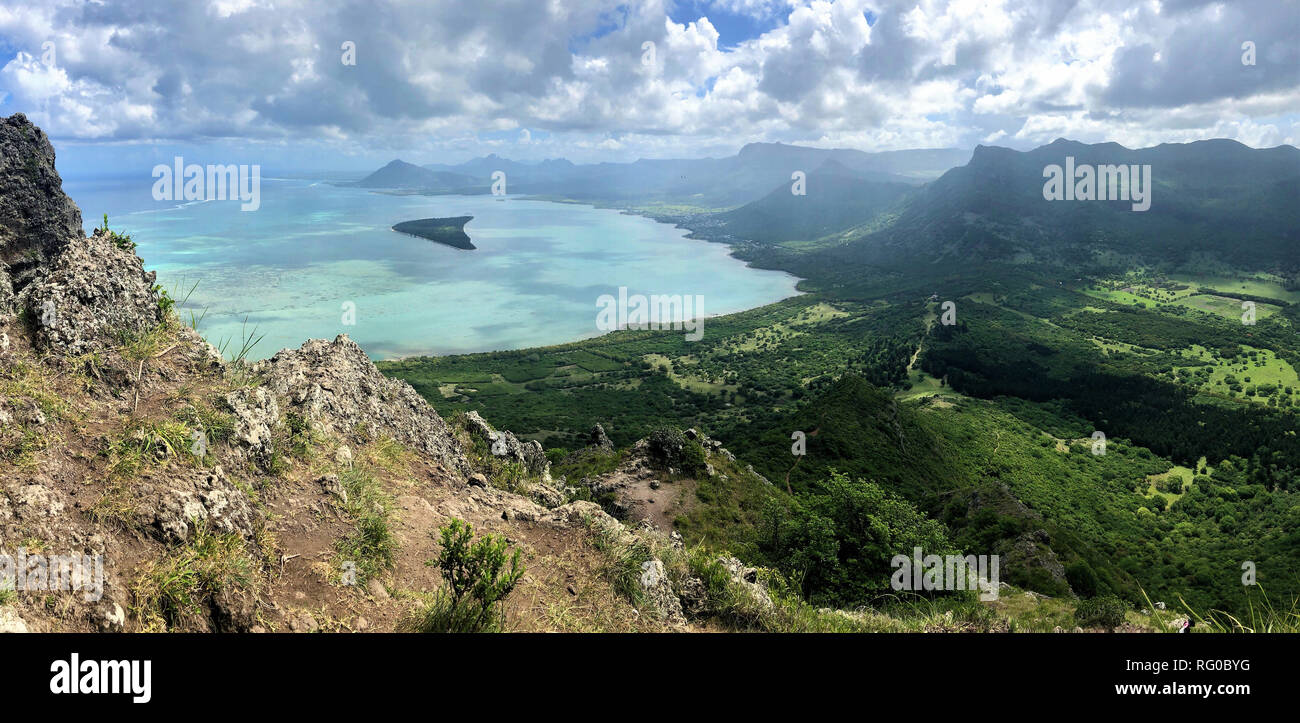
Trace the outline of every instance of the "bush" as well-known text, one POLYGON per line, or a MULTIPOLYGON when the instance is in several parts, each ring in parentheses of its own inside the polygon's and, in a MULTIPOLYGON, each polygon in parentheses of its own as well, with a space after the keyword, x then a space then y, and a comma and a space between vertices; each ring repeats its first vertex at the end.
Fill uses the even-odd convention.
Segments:
POLYGON ((1068 584, 1075 594, 1082 598, 1089 598, 1098 595, 1100 582, 1094 571, 1086 561, 1080 560, 1065 567, 1065 574, 1068 584))
POLYGON ((1101 627, 1111 631, 1123 623, 1128 606, 1123 600, 1113 595, 1105 595, 1080 601, 1075 610, 1075 622, 1082 627, 1101 627))
POLYGON ((473 543, 473 529, 470 524, 453 518, 450 523, 440 528, 441 548, 437 562, 431 561, 425 564, 436 564, 442 573, 443 587, 428 606, 406 626, 418 632, 498 632, 504 626, 504 611, 500 604, 513 590, 524 573, 518 549, 508 556, 505 538, 488 534, 473 543))

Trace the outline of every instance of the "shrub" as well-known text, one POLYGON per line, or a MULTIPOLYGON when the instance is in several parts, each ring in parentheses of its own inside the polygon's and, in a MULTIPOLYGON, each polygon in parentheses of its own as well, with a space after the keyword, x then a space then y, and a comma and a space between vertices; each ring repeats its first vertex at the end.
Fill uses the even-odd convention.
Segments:
POLYGON ((1075 610, 1075 622, 1082 627, 1101 627, 1109 631, 1123 623, 1128 606, 1123 600, 1113 595, 1105 595, 1080 601, 1075 610))
POLYGON ((1085 560, 1078 560, 1065 568, 1065 575, 1071 589, 1081 598, 1088 598, 1096 596, 1099 592, 1098 588, 1100 584, 1099 580, 1091 566, 1085 560))
POLYGON ((504 611, 500 604, 513 590, 524 573, 518 549, 508 556, 505 538, 489 534, 474 542, 472 525, 453 517, 450 523, 441 527, 439 531, 441 546, 438 559, 425 564, 436 564, 442 573, 443 586, 434 599, 405 626, 418 632, 498 632, 504 626, 504 611))

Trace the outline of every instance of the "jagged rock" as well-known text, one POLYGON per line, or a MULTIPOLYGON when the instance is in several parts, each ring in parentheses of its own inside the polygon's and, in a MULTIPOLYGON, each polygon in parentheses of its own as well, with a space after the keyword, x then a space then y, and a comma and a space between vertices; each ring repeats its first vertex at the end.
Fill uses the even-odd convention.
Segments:
POLYGON ((0 120, 0 318, 22 309, 30 312, 36 345, 63 354, 74 355, 116 345, 121 332, 143 332, 163 319, 153 288, 156 275, 143 269, 143 263, 130 248, 121 248, 103 231, 88 238, 83 234, 80 210, 62 191, 53 149, 45 135, 20 113, 0 120))
POLYGON ((614 451, 614 444, 608 437, 602 425, 597 422, 592 428, 588 435, 587 444, 588 447, 594 447, 606 451, 614 451))
POLYGON ((76 355, 117 345, 121 333, 141 333, 159 324, 163 318, 154 290, 155 273, 143 271, 143 262, 130 250, 118 248, 105 233, 97 231, 94 236, 77 238, 61 250, 18 295, 18 304, 31 312, 36 331, 35 340, 38 345, 66 355, 76 355))
POLYGON ((685 614, 692 617, 697 617, 705 614, 708 610, 707 588, 701 579, 690 575, 680 584, 679 597, 680 603, 685 614))
POLYGON ((661 467, 671 468, 676 465, 682 460, 686 442, 686 437, 679 431, 671 429, 659 429, 651 433, 644 441, 646 451, 650 460, 661 467))
POLYGON ((469 485, 479 487, 486 488, 488 484, 487 477, 480 473, 474 473, 469 476, 468 481, 469 485))
POLYGON ((229 481, 220 467, 210 471, 196 470, 180 478, 173 477, 141 486, 139 492, 145 499, 142 509, 150 511, 149 528, 164 541, 182 543, 189 540, 196 526, 203 523, 209 531, 220 533, 237 533, 246 537, 251 536, 255 514, 251 508, 247 496, 229 481))
POLYGON ((372 436, 385 435, 433 457, 449 469, 463 473, 469 472, 458 444, 437 412, 405 382, 384 377, 357 344, 344 334, 332 340, 309 340, 296 350, 282 350, 269 359, 255 364, 252 371, 265 377, 267 388, 286 400, 289 410, 296 412, 313 424, 344 436, 351 436, 358 425, 372 436))
POLYGON ((324 475, 317 479, 317 483, 329 493, 339 499, 342 503, 346 504, 348 500, 348 496, 337 475, 332 473, 324 475))
POLYGON ((583 524, 589 521, 595 527, 611 530, 622 530, 623 526, 615 519, 609 515, 597 504, 589 501, 575 501, 549 511, 544 519, 551 524, 560 527, 570 527, 583 524))
POLYGON ((644 594, 659 614, 661 620, 674 624, 684 623, 681 602, 673 590, 662 562, 658 559, 652 559, 643 563, 641 569, 640 584, 644 594))
POLYGON ((280 409, 274 395, 265 389, 258 387, 238 389, 227 394, 224 398, 234 417, 233 439, 248 448, 249 453, 256 461, 265 462, 274 454, 274 430, 281 425, 280 409))
POLYGON ((533 483, 528 490, 528 495, 540 504, 546 507, 556 507, 564 504, 566 499, 565 493, 561 490, 552 485, 544 483, 533 483))
POLYGON ((55 151, 44 133, 20 113, 0 120, 0 314, 12 313, 15 297, 45 265, 71 241, 83 237, 80 209, 62 192, 62 181, 55 168, 55 151))
POLYGON ((549 481, 549 462, 540 443, 536 441, 522 442, 508 431, 497 431, 475 411, 471 411, 465 415, 467 431, 472 435, 479 438, 489 445, 490 452, 493 456, 507 459, 522 464, 527 473, 549 481))
POLYGON ((716 560, 728 573, 734 582, 746 590, 753 600, 758 603, 764 608, 771 609, 773 604, 764 586, 757 578, 757 569, 745 566, 739 559, 733 557, 721 556, 716 560))

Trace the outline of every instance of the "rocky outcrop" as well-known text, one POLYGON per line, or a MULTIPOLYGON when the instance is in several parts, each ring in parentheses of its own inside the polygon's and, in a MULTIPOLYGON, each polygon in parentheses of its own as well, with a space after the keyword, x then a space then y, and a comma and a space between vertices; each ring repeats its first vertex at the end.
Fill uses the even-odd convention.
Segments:
POLYGON ((588 436, 587 443, 587 447, 596 449, 607 452, 614 452, 614 445, 607 435, 602 425, 597 422, 593 427, 588 436))
POLYGON ((5 308, 6 299, 11 305, 15 293, 21 290, 35 273, 72 240, 83 236, 80 210, 62 191, 62 181, 55 168, 55 151, 44 133, 20 113, 0 120, 0 313, 12 312, 12 307, 5 308))
POLYGON ((66 354, 75 355, 103 348, 107 344, 119 344, 123 335, 138 335, 152 328, 162 321, 162 313, 154 290, 155 272, 144 272, 142 260, 132 251, 120 248, 103 231, 97 231, 94 236, 77 238, 55 255, 47 269, 43 269, 18 295, 19 305, 30 313, 38 345, 66 354))
POLYGON ((717 563, 725 569, 732 580, 733 584, 737 586, 756 604, 766 611, 772 609, 773 604, 764 586, 758 578, 757 569, 744 565, 738 558, 724 556, 717 559, 717 563))
POLYGON ((119 342, 122 334, 140 333, 156 325, 163 318, 154 289, 155 274, 143 270, 143 263, 128 245, 117 242, 104 230, 88 238, 83 234, 80 210, 61 190, 61 179, 54 166, 55 155, 47 137, 20 113, 0 120, 0 318, 25 311, 37 345, 66 355, 77 355, 119 342))
MULTIPOLYGON (((264 387, 285 401, 286 411, 298 414, 312 424, 345 437, 352 437, 358 427, 371 437, 386 435, 436 459, 448 469, 466 475, 469 470, 459 445, 440 416, 408 383, 383 376, 357 344, 344 334, 332 340, 309 340, 296 350, 282 350, 269 359, 255 364, 252 371, 265 379, 264 387)), ((266 418, 266 406, 250 419, 249 428, 260 435, 259 421, 266 418)))
POLYGON ((642 593, 651 604, 662 620, 674 624, 685 623, 681 602, 673 589, 661 559, 652 559, 642 563, 639 581, 642 593))
POLYGON ((1040 570, 1049 578, 1068 589, 1064 568, 1051 545, 1051 539, 1048 533, 1040 528, 1021 534, 1006 553, 1002 562, 1003 569, 1015 569, 1027 571, 1040 570))
POLYGON ((527 473, 540 478, 549 483, 549 462, 540 443, 536 441, 521 442, 510 431, 496 430, 475 411, 471 411, 465 416, 467 432, 488 444, 492 456, 521 464, 527 473))
POLYGON ((225 396, 225 401, 234 417, 233 439, 238 442, 255 463, 265 466, 275 453, 275 431, 282 426, 280 409, 275 396, 263 387, 236 389, 225 396))

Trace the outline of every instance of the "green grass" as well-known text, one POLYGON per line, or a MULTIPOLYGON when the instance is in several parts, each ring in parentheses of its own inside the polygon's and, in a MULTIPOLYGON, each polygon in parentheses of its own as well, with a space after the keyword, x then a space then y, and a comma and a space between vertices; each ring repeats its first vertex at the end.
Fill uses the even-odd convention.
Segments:
MULTIPOLYGON (((1179 298, 1175 303, 1213 313, 1232 320, 1240 320, 1244 312, 1241 300, 1208 294, 1197 294, 1179 298)), ((1273 305, 1256 302, 1256 320, 1262 320, 1278 312, 1280 307, 1273 305)))
POLYGON ((132 613, 141 623, 145 631, 157 632, 175 629, 205 628, 207 602, 216 594, 229 594, 256 597, 260 584, 258 561, 248 553, 243 539, 237 534, 213 534, 200 524, 188 543, 170 551, 165 557, 148 563, 132 585, 132 613))
POLYGON ((397 543, 390 526, 392 499, 383 489, 375 474, 363 466, 357 466, 339 473, 339 482, 348 497, 342 508, 353 521, 354 530, 336 542, 335 548, 340 571, 347 562, 355 565, 357 584, 362 585, 369 579, 382 573, 393 565, 397 543))

